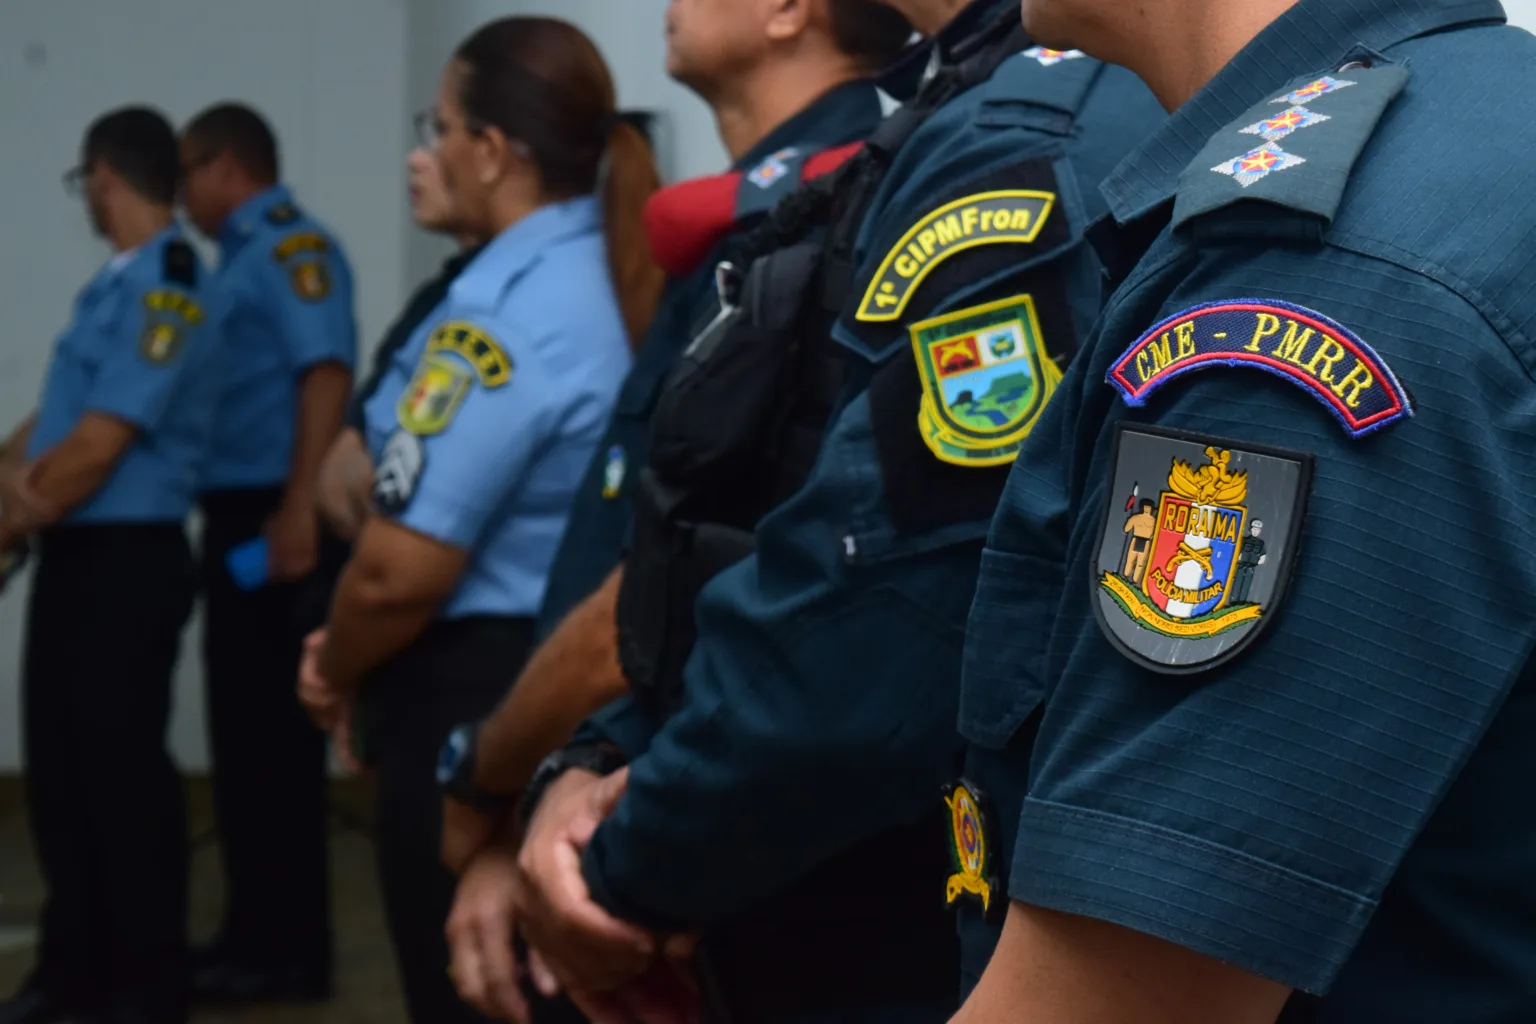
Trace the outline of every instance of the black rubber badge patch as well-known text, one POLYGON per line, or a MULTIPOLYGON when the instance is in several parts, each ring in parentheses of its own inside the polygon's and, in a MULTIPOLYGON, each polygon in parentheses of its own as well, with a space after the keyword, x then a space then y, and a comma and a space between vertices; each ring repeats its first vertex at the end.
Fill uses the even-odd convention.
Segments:
POLYGON ((1113 644, 1139 664, 1164 673, 1189 673, 1209 669, 1239 652, 1263 632, 1284 598, 1299 542, 1311 480, 1312 456, 1198 435, 1122 423, 1118 433, 1099 553, 1093 579, 1095 609, 1102 628, 1113 644))

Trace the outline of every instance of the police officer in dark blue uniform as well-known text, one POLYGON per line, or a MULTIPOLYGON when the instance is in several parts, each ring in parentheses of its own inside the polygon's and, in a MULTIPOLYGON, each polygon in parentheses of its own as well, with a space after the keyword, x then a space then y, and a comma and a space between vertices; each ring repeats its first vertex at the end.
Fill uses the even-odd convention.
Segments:
MULTIPOLYGON (((1028 45, 1011 3, 973 4, 947 25, 948 4, 897 4, 921 30, 937 31, 934 70, 914 101, 886 122, 822 197, 814 186, 773 218, 791 222, 801 209, 837 212, 810 278, 793 276, 804 245, 786 236, 731 296, 742 326, 702 336, 661 402, 714 409, 714 422, 658 422, 652 461, 658 493, 692 513, 694 473, 679 454, 721 477, 703 437, 730 434, 733 419, 702 383, 734 352, 752 353, 773 324, 792 342, 811 324, 834 338, 843 389, 826 432, 813 420, 760 434, 749 447, 772 456, 753 467, 770 480, 811 453, 809 479, 757 524, 753 555, 716 576, 697 597, 697 638, 678 689, 646 693, 588 723, 593 736, 548 761, 533 789, 562 772, 530 826, 522 857, 527 887, 524 928, 567 987, 612 989, 647 963, 647 935, 628 947, 613 927, 588 926, 598 909, 565 896, 572 879, 560 867, 590 823, 592 775, 628 761, 627 790, 584 851, 582 879, 601 909, 659 934, 707 927, 701 975, 723 979, 715 1011, 754 1020, 799 1019, 812 1012, 847 1011, 851 1020, 943 1020, 955 1006, 955 950, 939 872, 946 854, 931 809, 960 752, 950 719, 958 696, 961 635, 983 537, 1013 453, 1038 420, 1098 306, 1099 267, 1082 239, 1099 179, 1161 116, 1150 94, 1130 74, 1083 56, 1028 45), (719 925, 738 916, 751 924, 749 934, 719 925)), ((731 520, 671 532, 707 547, 731 520)), ((796 402, 825 380, 807 358, 809 387, 791 390, 796 402)), ((640 527, 624 586, 638 579, 640 527)), ((631 630, 641 648, 647 625, 637 613, 631 630)), ((670 578, 693 568, 671 559, 670 578)))
POLYGON ((179 637, 191 609, 196 578, 183 525, 194 498, 197 466, 210 436, 216 398, 216 356, 198 258, 173 221, 179 164, 174 130, 158 112, 126 107, 93 123, 68 184, 86 198, 93 225, 116 252, 80 293, 69 325, 57 341, 38 409, 7 442, 0 472, 0 549, 34 532, 39 556, 28 613, 22 674, 28 805, 48 896, 41 923, 37 968, 29 985, 0 1011, 4 1024, 37 1024, 69 1018, 140 1024, 185 1020, 186 818, 181 779, 165 745, 179 637))
POLYGON ((184 205, 200 231, 219 242, 221 263, 214 287, 220 315, 222 391, 215 431, 201 483, 204 531, 205 657, 215 797, 225 877, 226 913, 220 936, 199 957, 193 985, 202 999, 239 1002, 271 998, 321 998, 330 992, 330 933, 325 834, 325 741, 292 698, 303 632, 304 581, 319 564, 322 543, 315 503, 319 466, 346 413, 356 343, 351 272, 335 237, 298 206, 281 183, 276 139, 262 117, 247 107, 225 103, 199 114, 183 131, 184 205), (241 583, 230 571, 229 554, 262 539, 266 541, 264 574, 241 583))
POLYGON ((1530 738, 1536 719, 1536 581, 1531 577, 1536 441, 1532 402, 1536 161, 1529 129, 1536 106, 1536 39, 1507 26, 1498 2, 1298 0, 1222 9, 1176 0, 1127 6, 1105 0, 1041 0, 1024 5, 1031 28, 1140 70, 1174 117, 1104 183, 1110 213, 1094 234, 1120 288, 1016 466, 993 527, 969 624, 959 727, 971 742, 966 789, 989 815, 960 877, 1007 919, 996 948, 977 897, 966 922, 967 1022, 1130 1020, 1152 1024, 1267 1024, 1274 1021, 1492 1024, 1536 1019, 1536 795, 1530 738), (1121 560, 1129 496, 1155 503, 1149 558, 1134 572, 1121 560), (1245 557, 1262 520, 1263 555, 1245 557))

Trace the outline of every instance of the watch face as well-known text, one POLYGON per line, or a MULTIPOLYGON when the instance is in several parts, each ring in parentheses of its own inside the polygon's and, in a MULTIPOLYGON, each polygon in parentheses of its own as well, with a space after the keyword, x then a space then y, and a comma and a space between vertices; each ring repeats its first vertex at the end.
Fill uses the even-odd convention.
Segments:
POLYGON ((436 773, 437 782, 441 785, 446 785, 454 778, 469 746, 469 735, 466 727, 458 727, 450 734, 442 747, 439 755, 436 773))

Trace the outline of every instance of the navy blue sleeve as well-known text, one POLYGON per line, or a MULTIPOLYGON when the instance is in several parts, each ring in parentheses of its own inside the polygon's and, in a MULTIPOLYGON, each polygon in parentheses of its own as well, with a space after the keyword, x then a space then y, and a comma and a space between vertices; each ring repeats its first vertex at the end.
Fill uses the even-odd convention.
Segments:
MULTIPOLYGON (((1204 303, 1263 297, 1317 310, 1367 341, 1411 392, 1416 414, 1366 437, 1350 437, 1317 396, 1273 374, 1220 365, 1171 381, 1141 410, 1128 410, 1100 383, 1095 415, 1082 424, 1085 478, 1067 551, 1065 583, 1045 677, 1044 706, 1012 868, 1010 894, 1021 901, 1123 924, 1307 991, 1325 992, 1354 950, 1388 883, 1502 706, 1536 644, 1536 452, 1530 443, 1533 385, 1527 369, 1489 322, 1456 293, 1402 268, 1337 249, 1210 256, 1131 336, 1167 316, 1204 303), (1194 675, 1170 676, 1141 667, 1109 644, 1090 611, 1092 560, 1107 507, 1121 511, 1125 494, 1110 491, 1112 429, 1122 419, 1312 455, 1315 467, 1291 588, 1265 632, 1238 657, 1194 675)), ((972 622, 1006 611, 1006 594, 1024 587, 1032 523, 1051 517, 1056 497, 1046 494, 1043 509, 1012 499, 1000 519, 972 622)), ((1100 376, 1115 353, 1094 355, 1100 376)))
POLYGON ((959 747, 953 729, 963 628, 984 524, 971 524, 904 543, 874 528, 850 555, 850 536, 834 524, 882 518, 867 399, 861 397, 838 420, 806 489, 762 522, 757 554, 713 580, 698 600, 700 638, 685 672, 686 701, 632 767, 628 789, 612 818, 599 828, 586 854, 586 875, 595 897, 613 913, 657 928, 713 923, 779 889, 824 859, 897 822, 914 820, 937 803, 939 785, 953 774, 959 747), (890 634, 904 637, 900 645, 879 642, 890 634))

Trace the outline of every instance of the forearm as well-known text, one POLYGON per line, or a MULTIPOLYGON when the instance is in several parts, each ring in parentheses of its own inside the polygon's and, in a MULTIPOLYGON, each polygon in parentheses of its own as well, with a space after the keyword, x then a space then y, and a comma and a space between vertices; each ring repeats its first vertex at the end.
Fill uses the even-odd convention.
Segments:
POLYGON ((369 582, 370 570, 354 559, 347 566, 338 582, 327 626, 326 644, 321 655, 321 673, 337 691, 354 693, 374 671, 410 646, 425 630, 436 615, 440 605, 437 599, 390 601, 374 596, 379 587, 369 582))
POLYGON ((940 787, 954 776, 960 746, 955 731, 960 636, 876 591, 806 608, 790 622, 725 622, 701 614, 701 640, 687 667, 688 704, 658 732, 644 755, 632 761, 625 799, 593 838, 583 865, 595 900, 618 916, 661 929, 708 925, 778 891, 815 865, 883 830, 909 823, 937 804, 940 787), (847 636, 880 636, 883 629, 902 640, 868 647, 848 643, 847 636), (853 801, 806 798, 830 786, 860 795, 853 801), (716 869, 721 862, 737 866, 727 877, 716 869))
POLYGON ((24 419, 13 431, 0 448, 0 463, 18 464, 24 462, 36 420, 36 414, 34 413, 24 419))
POLYGON ((352 376, 350 371, 340 363, 326 362, 309 368, 303 375, 298 396, 294 441, 289 474, 283 500, 313 505, 317 493, 319 477, 327 452, 344 425, 350 394, 352 376))
POLYGON ((558 748, 587 716, 627 691, 617 652, 616 602, 623 569, 616 570, 599 590, 571 612, 532 656, 505 699, 483 725, 478 742, 477 784, 489 792, 512 793, 522 790, 543 757, 558 748))
POLYGON ((100 489, 111 476, 136 434, 136 428, 122 420, 96 413, 87 413, 65 439, 39 456, 29 475, 28 484, 40 505, 52 511, 54 520, 61 518, 100 489))

